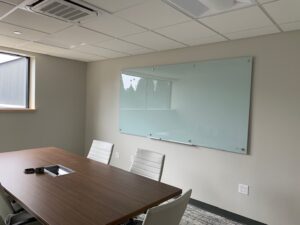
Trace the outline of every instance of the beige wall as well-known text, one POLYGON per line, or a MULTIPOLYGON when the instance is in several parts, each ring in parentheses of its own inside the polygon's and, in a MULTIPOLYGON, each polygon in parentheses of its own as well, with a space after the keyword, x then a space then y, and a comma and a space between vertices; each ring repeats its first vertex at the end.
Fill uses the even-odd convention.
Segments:
MULTIPOLYGON (((60 147, 79 154, 83 154, 84 144, 85 104, 86 80, 86 63, 59 58, 38 54, 34 54, 36 62, 36 106, 37 110, 33 112, 0 112, 0 151, 6 151, 45 146, 53 146, 60 147)), ((0 50, 6 50, 14 51, 9 49, 0 48, 0 50)))
POLYGON ((92 63, 88 64, 87 82, 86 149, 88 149, 93 138, 97 138, 115 143, 115 152, 120 153, 120 158, 113 157, 112 161, 113 165, 127 170, 130 165, 130 158, 139 147, 161 152, 166 154, 166 162, 162 181, 185 189, 193 187, 193 198, 262 222, 274 225, 299 225, 300 217, 299 211, 300 207, 300 152, 299 148, 300 120, 300 32, 293 32, 277 35, 227 42, 150 54, 92 63), (150 140, 146 138, 122 134, 118 132, 119 81, 120 70, 124 68, 146 66, 158 64, 174 63, 241 56, 255 56, 250 141, 250 154, 245 156, 221 151, 150 140), (239 182, 250 185, 250 196, 240 195, 237 191, 239 182))

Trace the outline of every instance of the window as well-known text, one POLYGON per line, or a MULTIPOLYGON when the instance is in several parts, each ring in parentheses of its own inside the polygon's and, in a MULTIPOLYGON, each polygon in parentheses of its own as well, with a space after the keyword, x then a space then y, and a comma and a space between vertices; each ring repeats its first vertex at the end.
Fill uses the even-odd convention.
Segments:
POLYGON ((0 109, 25 109, 29 108, 29 84, 30 58, 28 57, 13 54, 3 53, 0 52, 0 109))

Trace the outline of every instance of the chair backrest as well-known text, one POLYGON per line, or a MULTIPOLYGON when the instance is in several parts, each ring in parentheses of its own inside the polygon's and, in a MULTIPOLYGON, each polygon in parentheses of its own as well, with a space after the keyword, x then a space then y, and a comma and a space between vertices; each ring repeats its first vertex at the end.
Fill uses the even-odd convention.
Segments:
POLYGON ((164 204, 150 209, 147 212, 143 225, 156 225, 160 224, 171 225, 179 225, 179 224, 188 204, 192 191, 191 189, 184 194, 180 197, 169 203, 164 204))
POLYGON ((134 160, 130 169, 130 172, 139 175, 158 181, 162 180, 161 179, 162 174, 164 165, 165 155, 155 152, 147 150, 142 149, 138 149, 134 157, 134 160))
POLYGON ((97 140, 93 140, 93 142, 92 144, 89 152, 87 158, 100 162, 105 164, 109 164, 111 159, 112 154, 114 145, 111 143, 101 141, 97 140))

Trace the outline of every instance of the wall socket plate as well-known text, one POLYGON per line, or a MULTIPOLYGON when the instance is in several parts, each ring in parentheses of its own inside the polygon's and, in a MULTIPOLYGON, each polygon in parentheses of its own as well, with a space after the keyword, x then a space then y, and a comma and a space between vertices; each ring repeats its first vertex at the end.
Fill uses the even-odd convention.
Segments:
POLYGON ((245 195, 249 195, 249 185, 241 184, 239 184, 238 187, 238 192, 245 195))

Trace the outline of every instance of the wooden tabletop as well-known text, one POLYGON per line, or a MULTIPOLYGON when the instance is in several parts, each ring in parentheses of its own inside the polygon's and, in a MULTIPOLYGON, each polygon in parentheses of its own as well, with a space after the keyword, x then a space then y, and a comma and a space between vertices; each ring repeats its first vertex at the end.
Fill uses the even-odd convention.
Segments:
POLYGON ((116 225, 121 223, 132 217, 144 212, 148 209, 173 197, 180 195, 182 191, 180 189, 139 176, 117 168, 110 166, 73 154, 61 149, 51 147, 10 152, 0 153, 0 183, 22 206, 34 215, 43 223, 49 225, 116 225), (47 174, 41 175, 37 175, 33 174, 29 175, 24 174, 24 169, 32 167, 35 168, 54 164, 60 164, 73 170, 76 172, 66 175, 57 177, 53 177, 47 174))

